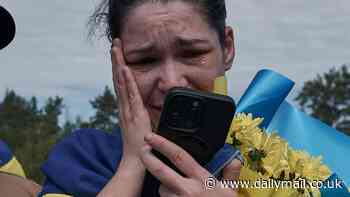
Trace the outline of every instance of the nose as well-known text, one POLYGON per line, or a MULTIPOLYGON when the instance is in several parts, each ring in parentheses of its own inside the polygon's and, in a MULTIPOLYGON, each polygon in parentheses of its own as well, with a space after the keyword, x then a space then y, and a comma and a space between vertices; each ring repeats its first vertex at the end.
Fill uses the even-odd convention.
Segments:
POLYGON ((184 69, 182 69, 180 65, 177 65, 173 62, 168 62, 162 66, 159 77, 158 87, 163 93, 167 93, 171 88, 176 87, 186 87, 188 86, 188 82, 185 75, 184 69))

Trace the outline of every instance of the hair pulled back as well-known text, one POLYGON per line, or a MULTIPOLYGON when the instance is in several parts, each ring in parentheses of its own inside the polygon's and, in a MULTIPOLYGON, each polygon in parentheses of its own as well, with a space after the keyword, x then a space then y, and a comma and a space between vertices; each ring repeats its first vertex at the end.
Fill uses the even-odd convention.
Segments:
MULTIPOLYGON (((89 24, 89 34, 94 35, 98 32, 102 33, 102 35, 107 37, 110 42, 114 39, 120 37, 123 27, 125 18, 127 17, 129 12, 134 8, 144 3, 150 2, 159 3, 167 3, 174 0, 103 0, 97 7, 93 14, 90 17, 89 24)), ((222 46, 225 39, 226 13, 226 9, 225 0, 177 0, 191 4, 197 9, 212 29, 213 28, 217 33, 222 46)))

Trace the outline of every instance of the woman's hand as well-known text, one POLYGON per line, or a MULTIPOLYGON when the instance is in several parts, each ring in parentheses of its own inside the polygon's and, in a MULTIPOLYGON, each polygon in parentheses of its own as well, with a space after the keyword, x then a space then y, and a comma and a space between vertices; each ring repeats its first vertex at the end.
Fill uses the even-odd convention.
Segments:
POLYGON ((119 103, 119 116, 120 124, 122 129, 123 145, 123 157, 138 157, 139 156, 138 152, 145 143, 144 140, 144 136, 148 133, 152 133, 150 118, 148 113, 144 106, 143 102, 141 97, 135 80, 133 75, 130 70, 127 66, 125 62, 122 47, 121 41, 118 39, 114 39, 113 46, 111 51, 111 55, 113 67, 113 81, 117 81, 116 88, 117 86, 116 92, 118 93, 119 103))
MULTIPOLYGON (((233 189, 226 188, 226 189, 221 188, 217 183, 217 187, 211 190, 207 190, 205 181, 212 176, 208 171, 201 166, 184 150, 180 147, 159 135, 150 133, 145 137, 146 145, 142 148, 141 155, 142 161, 151 174, 159 179, 162 184, 160 188, 159 192, 162 197, 173 197, 177 196, 182 197, 196 197, 219 196, 226 196, 233 197, 238 195, 233 189), (182 176, 162 162, 149 151, 153 148, 167 157, 180 171, 186 175, 186 177, 182 176)), ((223 172, 224 179, 236 179, 239 177, 240 163, 238 160, 234 160, 231 164, 226 167, 223 172)))
POLYGON ((116 172, 112 179, 108 183, 98 195, 98 197, 123 196, 132 197, 136 197, 140 195, 145 173, 145 168, 140 158, 139 153, 141 147, 145 144, 144 137, 147 133, 151 133, 151 125, 149 115, 145 108, 136 83, 132 73, 125 63, 124 56, 122 50, 122 45, 119 39, 113 40, 113 46, 111 50, 111 56, 113 67, 113 81, 118 83, 114 83, 117 94, 118 92, 119 106, 119 118, 123 142, 123 155, 116 172))

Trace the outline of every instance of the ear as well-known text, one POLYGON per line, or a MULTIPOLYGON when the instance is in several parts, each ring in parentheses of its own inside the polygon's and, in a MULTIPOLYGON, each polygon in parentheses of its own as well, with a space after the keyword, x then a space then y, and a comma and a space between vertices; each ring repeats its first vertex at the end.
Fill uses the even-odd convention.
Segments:
POLYGON ((223 48, 224 50, 224 63, 225 71, 229 70, 231 67, 232 66, 235 55, 235 49, 234 38, 234 34, 233 30, 230 26, 226 26, 225 29, 225 40, 223 48))

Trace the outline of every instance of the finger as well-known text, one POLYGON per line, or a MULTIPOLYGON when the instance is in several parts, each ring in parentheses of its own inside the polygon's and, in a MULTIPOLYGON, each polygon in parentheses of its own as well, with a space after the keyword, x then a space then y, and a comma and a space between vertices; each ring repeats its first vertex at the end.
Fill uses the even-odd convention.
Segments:
POLYGON ((124 59, 119 57, 119 56, 123 56, 122 52, 122 48, 120 40, 117 37, 114 41, 113 39, 113 44, 111 50, 110 50, 112 66, 113 80, 116 92, 118 93, 118 85, 120 81, 120 64, 118 61, 118 59, 124 59), (118 83, 115 83, 116 82, 118 83))
POLYGON ((123 66, 122 70, 124 75, 125 83, 126 81, 127 90, 129 98, 129 102, 130 108, 132 113, 137 114, 138 114, 144 110, 145 110, 141 96, 133 74, 131 72, 129 68, 125 66, 126 67, 123 66))
POLYGON ((112 57, 114 57, 114 60, 112 60, 112 64, 113 62, 117 65, 125 66, 127 65, 125 60, 124 58, 124 54, 122 48, 123 50, 122 45, 122 43, 120 39, 117 38, 113 40, 112 51, 112 57))
POLYGON ((117 93, 117 85, 119 84, 114 83, 118 81, 118 70, 117 72, 118 65, 117 58, 117 54, 120 53, 119 44, 119 39, 117 38, 118 41, 113 41, 113 44, 110 51, 112 65, 112 69, 113 79, 115 90, 117 93))
POLYGON ((234 159, 232 162, 223 169, 223 179, 230 180, 238 180, 240 175, 241 163, 242 162, 237 159, 234 159))
POLYGON ((129 119, 131 118, 129 101, 128 100, 128 96, 127 87, 124 75, 123 76, 121 68, 117 68, 117 78, 118 76, 117 84, 118 94, 120 102, 120 106, 119 107, 121 108, 122 116, 127 119, 129 119))
POLYGON ((161 153, 165 156, 182 172, 187 176, 191 178, 195 178, 200 180, 204 180, 206 178, 210 176, 210 173, 205 169, 201 166, 198 163, 192 156, 179 146, 172 142, 159 135, 153 133, 149 133, 151 134, 146 135, 145 139, 152 147, 153 148, 161 153))
MULTIPOLYGON (((117 65, 116 54, 117 50, 116 46, 117 47, 115 43, 114 45, 114 40, 110 50, 111 60, 112 65, 117 65)), ((120 39, 116 38, 117 39, 119 40, 120 39)), ((116 42, 118 42, 117 40, 116 42)))
POLYGON ((151 153, 151 147, 147 144, 142 148, 141 153, 141 160, 149 172, 168 188, 173 191, 177 193, 181 193, 183 189, 182 188, 186 186, 182 184, 186 183, 185 182, 185 178, 184 178, 172 169, 166 165, 151 153))
POLYGON ((159 189, 159 193, 160 197, 178 197, 178 195, 177 195, 173 192, 171 191, 166 187, 162 184, 163 185, 160 185, 159 189))
POLYGON ((218 196, 223 197, 238 197, 238 195, 235 190, 230 189, 226 188, 224 189, 207 190, 206 190, 202 192, 197 195, 193 196, 196 197, 214 197, 218 196))
POLYGON ((114 85, 118 88, 116 88, 116 92, 118 93, 120 103, 119 104, 121 112, 122 117, 126 118, 130 118, 130 106, 128 100, 128 95, 125 78, 122 73, 122 67, 121 65, 125 63, 123 56, 121 41, 118 38, 113 41, 113 45, 111 51, 111 55, 113 71, 113 81, 116 82, 114 81, 118 82, 114 85))

